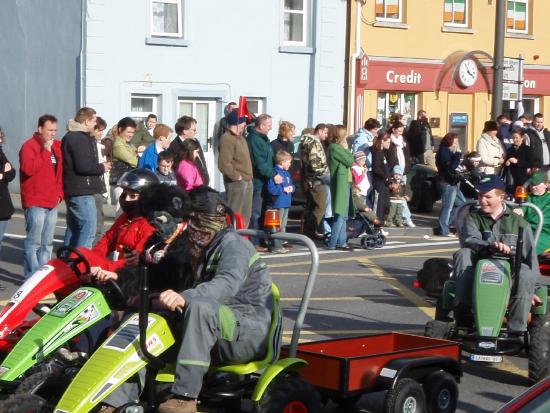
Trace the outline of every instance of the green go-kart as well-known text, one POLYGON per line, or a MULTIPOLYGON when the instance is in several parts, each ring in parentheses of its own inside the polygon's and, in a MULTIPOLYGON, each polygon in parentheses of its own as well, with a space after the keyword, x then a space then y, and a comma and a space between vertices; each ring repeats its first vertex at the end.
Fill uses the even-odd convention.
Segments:
MULTIPOLYGON (((116 282, 109 280, 107 284, 95 283, 80 287, 57 304, 42 317, 20 340, 0 365, 0 384, 3 394, 34 394, 48 400, 57 400, 66 389, 71 379, 86 360, 86 355, 93 351, 93 341, 87 330, 109 316, 113 310, 123 310, 126 302, 124 294, 116 282), (87 348, 84 352, 75 351, 73 338, 86 336, 87 348)), ((2 404, 11 404, 10 398, 2 404)), ((100 336, 107 334, 107 329, 100 336)), ((0 406, 2 412, 5 407, 0 406)))
MULTIPOLYGON (((166 318, 174 316, 149 312, 148 274, 143 268, 140 275, 141 287, 140 311, 129 318, 97 349, 79 371, 53 410, 57 413, 74 413, 95 411, 106 397, 143 368, 147 367, 145 389, 139 402, 128 404, 118 409, 118 412, 133 413, 154 411, 174 381, 174 365, 161 359, 176 341, 166 318)), ((299 377, 297 371, 308 363, 295 357, 299 336, 316 276, 319 262, 317 249, 310 239, 302 235, 278 233, 268 237, 301 242, 310 249, 312 256, 310 272, 295 325, 288 358, 279 359, 281 333, 281 316, 278 288, 273 284, 273 295, 274 303, 267 350, 263 359, 240 365, 217 366, 210 371, 206 378, 199 399, 199 410, 234 412, 242 409, 255 411, 259 413, 278 413, 284 411, 299 411, 316 412, 320 410, 320 398, 313 386, 299 377)), ((45 399, 34 395, 26 395, 14 400, 20 410, 13 411, 38 412, 51 411, 52 407, 45 399)), ((257 231, 238 231, 244 235, 263 236, 257 231)))
MULTIPOLYGON (((550 374, 550 360, 548 356, 550 348, 550 314, 548 310, 548 290, 546 285, 538 285, 535 292, 541 302, 531 306, 527 330, 518 335, 509 333, 506 327, 506 319, 510 298, 515 288, 521 263, 521 252, 523 248, 523 230, 520 231, 514 253, 508 256, 495 253, 480 258, 475 265, 472 299, 472 313, 467 318, 473 316, 471 322, 457 322, 459 308, 454 308, 455 291, 456 285, 454 280, 450 279, 444 283, 441 295, 437 300, 435 320, 429 321, 425 328, 425 335, 429 337, 461 341, 463 350, 468 351, 470 361, 496 363, 502 362, 504 355, 516 355, 523 351, 527 353, 529 361, 529 378, 536 382, 550 374)), ((542 214, 535 205, 526 203, 522 205, 538 209, 541 224, 535 234, 535 245, 542 228, 542 214)))

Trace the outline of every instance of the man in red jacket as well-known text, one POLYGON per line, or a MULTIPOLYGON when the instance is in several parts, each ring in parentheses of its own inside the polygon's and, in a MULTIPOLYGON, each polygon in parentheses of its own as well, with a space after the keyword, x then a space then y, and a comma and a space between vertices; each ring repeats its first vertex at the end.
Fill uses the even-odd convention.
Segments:
POLYGON ((57 130, 57 120, 53 115, 45 114, 38 119, 37 131, 23 145, 19 153, 20 163, 20 185, 22 205, 24 210, 27 237, 24 242, 24 274, 27 278, 51 258, 54 232, 57 219, 57 207, 63 199, 62 170, 63 166, 60 140, 54 140, 57 130))

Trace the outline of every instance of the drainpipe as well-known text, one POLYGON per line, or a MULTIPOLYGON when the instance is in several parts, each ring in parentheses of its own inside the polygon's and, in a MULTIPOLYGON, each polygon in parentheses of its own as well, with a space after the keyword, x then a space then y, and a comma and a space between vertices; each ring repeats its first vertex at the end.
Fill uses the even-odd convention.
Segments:
POLYGON ((85 66, 85 48, 86 24, 87 4, 87 0, 81 0, 81 42, 79 54, 79 91, 79 95, 77 100, 79 101, 79 109, 85 106, 85 66))
POLYGON ((356 132, 355 127, 356 113, 355 103, 356 105, 356 61, 361 55, 361 14, 362 0, 356 0, 355 39, 355 50, 351 57, 350 63, 351 67, 350 82, 350 88, 348 94, 350 98, 349 112, 348 116, 349 120, 349 127, 348 129, 352 134, 356 132))

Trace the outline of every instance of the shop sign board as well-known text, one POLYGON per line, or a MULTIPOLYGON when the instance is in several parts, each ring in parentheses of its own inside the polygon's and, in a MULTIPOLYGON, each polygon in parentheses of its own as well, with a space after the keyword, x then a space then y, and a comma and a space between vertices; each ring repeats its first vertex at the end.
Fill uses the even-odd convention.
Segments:
POLYGON ((503 76, 503 100, 510 101, 515 101, 520 99, 520 88, 523 82, 523 72, 520 58, 514 58, 504 57, 503 76))

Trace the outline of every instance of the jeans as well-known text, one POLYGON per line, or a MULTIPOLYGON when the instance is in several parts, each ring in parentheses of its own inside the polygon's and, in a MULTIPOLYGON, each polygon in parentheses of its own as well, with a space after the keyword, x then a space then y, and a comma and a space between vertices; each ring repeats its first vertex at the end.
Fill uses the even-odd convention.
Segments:
POLYGON ((104 199, 105 199, 102 194, 94 194, 94 197, 96 205, 96 218, 97 222, 96 232, 94 238, 94 245, 100 240, 104 233, 104 213, 103 209, 104 199))
POLYGON ((324 235, 330 234, 331 232, 331 227, 329 223, 329 221, 333 218, 332 207, 332 201, 330 187, 329 185, 325 185, 326 197, 325 210, 324 217, 322 221, 322 228, 324 235))
MULTIPOLYGON (((254 188, 253 192, 252 205, 252 210, 250 222, 249 227, 251 229, 261 230, 263 227, 263 222, 261 222, 263 214, 263 188, 254 188)), ((258 237, 250 237, 250 241, 255 245, 259 245, 259 241, 258 237)))
POLYGON ((95 199, 93 195, 85 195, 79 196, 67 197, 66 201, 67 209, 67 228, 64 241, 66 245, 76 247, 83 246, 88 248, 92 247, 95 235, 97 224, 97 219, 95 199))
POLYGON ((53 240, 58 212, 56 207, 51 209, 38 207, 32 207, 24 209, 26 232, 27 236, 24 242, 24 275, 26 278, 33 274, 36 270, 49 261, 51 257, 53 246, 53 240))
POLYGON ((406 223, 410 221, 412 222, 412 215, 410 210, 408 206, 408 204, 406 200, 403 200, 403 204, 402 213, 403 221, 406 223))
POLYGON ((442 207, 440 213, 439 220, 439 224, 441 232, 441 235, 445 236, 449 234, 449 225, 452 221, 455 209, 461 206, 465 202, 465 198, 459 189, 457 185, 451 185, 444 183, 441 185, 442 193, 442 207))
POLYGON ((336 213, 334 219, 332 226, 331 236, 328 245, 329 248, 332 249, 339 247, 345 246, 347 242, 347 226, 346 222, 348 218, 347 216, 343 216, 336 213))
POLYGON ((8 220, 0 220, 0 248, 1 250, 1 246, 2 242, 5 232, 7 226, 8 220))

